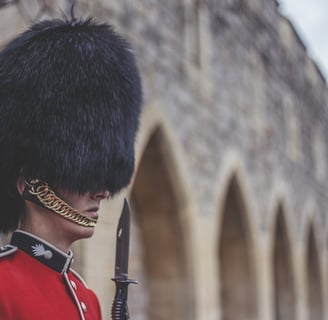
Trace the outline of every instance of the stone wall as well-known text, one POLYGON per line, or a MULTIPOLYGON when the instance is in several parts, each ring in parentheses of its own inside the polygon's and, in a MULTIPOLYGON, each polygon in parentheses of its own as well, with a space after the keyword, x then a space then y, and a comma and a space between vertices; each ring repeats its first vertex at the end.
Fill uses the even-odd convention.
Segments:
MULTIPOLYGON (((328 314, 324 301, 328 300, 327 221, 326 215, 327 169, 327 88, 324 78, 314 63, 307 57, 306 49, 288 21, 279 14, 277 2, 273 0, 195 0, 163 1, 145 0, 133 1, 79 0, 76 5, 76 15, 93 15, 99 20, 110 22, 131 41, 136 52, 144 83, 144 111, 137 143, 137 168, 134 181, 127 193, 134 209, 132 235, 130 272, 141 284, 130 289, 131 319, 200 319, 204 320, 225 319, 324 319, 328 314)), ((75 247, 77 255, 76 266, 99 295, 106 320, 109 316, 114 287, 110 280, 113 272, 115 228, 123 198, 124 193, 102 208, 103 214, 95 237, 75 247)), ((34 20, 58 15, 59 8, 68 14, 72 1, 26 1, 3 7, 0 12, 0 39, 3 44, 34 20)))

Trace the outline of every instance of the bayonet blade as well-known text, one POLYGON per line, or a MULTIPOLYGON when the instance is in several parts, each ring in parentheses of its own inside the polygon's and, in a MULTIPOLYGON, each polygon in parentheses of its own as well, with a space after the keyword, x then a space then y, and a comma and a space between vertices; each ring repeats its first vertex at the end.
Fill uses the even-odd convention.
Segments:
POLYGON ((123 207, 119 221, 117 229, 116 238, 116 249, 115 272, 115 278, 124 280, 128 279, 128 269, 129 251, 130 229, 130 211, 128 203, 125 198, 123 207))
POLYGON ((115 272, 115 276, 112 280, 116 283, 116 290, 111 312, 113 320, 126 320, 130 319, 129 314, 127 301, 128 293, 128 285, 131 283, 137 283, 137 281, 128 278, 128 271, 129 249, 130 225, 130 211, 128 203, 125 198, 121 215, 119 221, 117 229, 116 240, 116 251, 115 272))

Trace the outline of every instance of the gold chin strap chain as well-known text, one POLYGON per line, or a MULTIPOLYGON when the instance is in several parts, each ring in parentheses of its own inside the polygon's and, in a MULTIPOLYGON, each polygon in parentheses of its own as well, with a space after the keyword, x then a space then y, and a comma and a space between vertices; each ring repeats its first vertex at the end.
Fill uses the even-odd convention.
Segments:
POLYGON ((30 194, 36 196, 37 198, 44 207, 58 214, 63 217, 80 225, 87 227, 96 227, 97 219, 85 216, 81 214, 56 195, 53 190, 49 188, 48 184, 37 179, 33 179, 35 180, 26 181, 26 185, 28 186, 28 190, 30 194))

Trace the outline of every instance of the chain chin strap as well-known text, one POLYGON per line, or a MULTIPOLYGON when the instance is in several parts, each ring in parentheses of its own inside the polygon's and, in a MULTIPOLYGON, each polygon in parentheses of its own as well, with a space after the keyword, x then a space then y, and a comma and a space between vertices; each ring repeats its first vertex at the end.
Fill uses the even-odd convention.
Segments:
POLYGON ((28 188, 28 192, 32 195, 35 196, 44 207, 58 214, 63 217, 80 225, 87 227, 96 227, 97 219, 85 216, 81 214, 57 196, 54 191, 49 188, 48 184, 38 179, 34 179, 29 181, 25 181, 28 188))

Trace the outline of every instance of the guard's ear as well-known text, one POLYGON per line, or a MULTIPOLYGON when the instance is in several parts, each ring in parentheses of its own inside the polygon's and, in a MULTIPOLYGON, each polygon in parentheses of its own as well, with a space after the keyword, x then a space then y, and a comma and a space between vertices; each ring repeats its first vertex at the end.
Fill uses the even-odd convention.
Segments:
POLYGON ((24 191, 26 186, 24 177, 23 176, 19 176, 17 180, 16 186, 18 191, 20 195, 22 195, 24 191))

